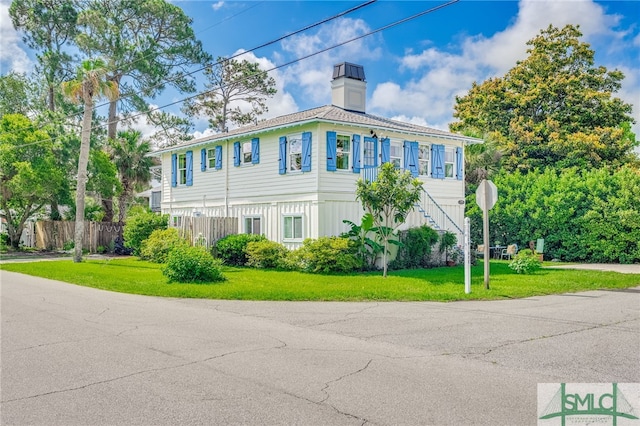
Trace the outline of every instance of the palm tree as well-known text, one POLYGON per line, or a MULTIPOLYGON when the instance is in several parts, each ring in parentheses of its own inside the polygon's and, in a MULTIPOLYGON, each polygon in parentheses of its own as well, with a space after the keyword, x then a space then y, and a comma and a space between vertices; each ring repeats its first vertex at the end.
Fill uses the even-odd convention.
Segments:
POLYGON ((123 223, 125 215, 127 202, 131 200, 135 189, 140 186, 147 184, 151 178, 150 168, 152 165, 152 159, 146 155, 151 151, 150 142, 141 140, 141 132, 132 130, 118 132, 118 138, 109 140, 110 155, 116 166, 122 186, 122 190, 118 198, 119 216, 119 221, 123 223))
POLYGON ((107 81, 105 77, 107 70, 104 62, 100 59, 84 60, 78 68, 76 78, 70 81, 62 83, 62 92, 70 99, 75 102, 84 104, 84 111, 83 115, 80 152, 78 163, 76 198, 76 216, 74 240, 74 262, 82 262, 82 243, 84 232, 84 217, 85 195, 87 176, 87 169, 90 147, 90 140, 94 99, 103 96, 115 100, 118 96, 118 87, 112 82, 107 81))
POLYGON ((485 144, 471 145, 466 147, 465 158, 466 184, 478 184, 484 179, 488 179, 499 171, 502 157, 502 152, 491 138, 485 138, 485 144))

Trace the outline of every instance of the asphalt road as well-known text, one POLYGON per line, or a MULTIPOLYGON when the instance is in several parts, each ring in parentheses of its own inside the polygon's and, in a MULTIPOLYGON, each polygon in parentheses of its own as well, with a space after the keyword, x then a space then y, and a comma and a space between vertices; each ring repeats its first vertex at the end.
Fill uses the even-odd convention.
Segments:
POLYGON ((640 382, 640 287, 623 291, 602 291, 486 302, 424 303, 365 303, 257 302, 169 299, 113 293, 1 271, 1 425, 214 425, 219 424, 378 425, 524 425, 537 423, 537 383, 640 382))

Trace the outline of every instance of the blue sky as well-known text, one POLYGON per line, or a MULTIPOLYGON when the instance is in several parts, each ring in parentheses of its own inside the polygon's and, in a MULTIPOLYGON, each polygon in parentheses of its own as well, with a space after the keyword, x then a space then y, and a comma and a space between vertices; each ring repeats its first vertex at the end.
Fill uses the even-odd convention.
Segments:
MULTIPOLYGON (((603 1, 581 0, 554 1, 532 0, 508 1, 481 1, 463 0, 411 21, 271 72, 277 83, 278 93, 269 103, 268 118, 330 103, 330 81, 333 64, 345 61, 363 64, 367 79, 367 112, 374 114, 443 129, 451 122, 455 95, 464 95, 474 81, 481 82, 490 76, 500 76, 526 56, 526 42, 549 25, 579 24, 585 40, 596 50, 596 64, 622 70, 626 76, 618 96, 634 106, 635 132, 640 135, 640 1, 603 1)), ((354 6, 362 2, 323 1, 173 1, 193 19, 194 30, 208 52, 215 56, 227 56, 248 50, 354 6)), ((381 0, 344 17, 246 55, 247 59, 259 62, 263 68, 269 69, 369 32, 445 2, 427 1, 387 1, 381 0)), ((0 0, 0 66, 4 74, 10 69, 25 71, 33 67, 33 53, 26 50, 7 18, 8 1, 0 0)), ((181 95, 169 90, 151 103, 155 105, 163 105, 180 99, 181 95)), ((196 137, 206 132, 206 119, 196 121, 196 137)), ((137 125, 144 131, 147 126, 143 121, 137 125)), ((168 110, 178 114, 178 106, 168 110)))

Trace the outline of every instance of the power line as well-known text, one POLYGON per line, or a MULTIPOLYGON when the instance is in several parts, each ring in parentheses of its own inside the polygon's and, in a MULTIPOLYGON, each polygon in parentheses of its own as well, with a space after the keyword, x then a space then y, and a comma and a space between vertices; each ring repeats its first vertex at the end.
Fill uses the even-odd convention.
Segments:
MULTIPOLYGON (((232 60, 246 53, 250 53, 281 41, 346 15, 370 5, 378 0, 369 0, 365 2, 334 15, 277 38, 247 50, 223 59, 212 64, 208 64, 195 70, 189 72, 185 74, 181 74, 173 78, 163 80, 147 89, 152 90, 166 84, 187 76, 192 75, 205 69, 211 66, 215 66, 220 64, 224 61, 232 60)), ((92 110, 96 110, 100 108, 108 105, 112 102, 104 102, 93 106, 92 110)), ((62 119, 68 119, 80 115, 81 112, 65 115, 62 119)), ((117 102, 133 96, 133 94, 119 96, 115 101, 117 102)), ((106 122, 109 123, 117 123, 127 118, 119 118, 114 121, 106 122)), ((215 24, 197 33, 199 34, 219 24, 215 24)), ((53 123, 46 123, 39 126, 38 129, 42 129, 47 125, 53 123)), ((226 20, 230 19, 250 9, 248 8, 226 20)), ((128 63, 131 65, 137 61, 128 63)), ((152 113, 156 109, 148 111, 152 113)))
MULTIPOLYGON (((361 35, 309 54, 260 72, 267 73, 293 64, 347 44, 386 30, 418 18, 425 15, 436 11, 460 1, 461 0, 450 0, 449 2, 438 5, 397 21, 386 25, 361 35)), ((147 111, 132 115, 125 118, 118 118, 116 122, 139 117, 143 115, 147 115, 152 112, 166 108, 170 106, 190 100, 202 95, 212 92, 214 90, 209 90, 157 107, 152 108, 147 111)), ((20 148, 35 144, 57 139, 56 137, 14 147, 20 148)), ((96 128, 102 128, 108 126, 109 122, 93 127, 96 128)))

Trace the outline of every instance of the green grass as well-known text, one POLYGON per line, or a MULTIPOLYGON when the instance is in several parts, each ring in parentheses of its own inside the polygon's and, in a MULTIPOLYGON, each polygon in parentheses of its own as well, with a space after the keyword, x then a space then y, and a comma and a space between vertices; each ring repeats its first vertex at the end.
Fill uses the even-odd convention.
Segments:
POLYGON ((530 275, 518 275, 509 269, 506 261, 491 262, 491 289, 485 291, 483 281, 483 267, 481 262, 472 269, 472 294, 464 294, 464 277, 463 267, 455 267, 392 271, 386 279, 379 273, 331 275, 320 275, 291 272, 242 268, 224 268, 224 274, 228 281, 212 284, 188 284, 168 283, 157 264, 129 258, 127 259, 93 260, 77 263, 67 260, 25 263, 0 264, 0 269, 32 275, 105 290, 127 293, 168 297, 255 300, 289 300, 358 301, 362 300, 441 301, 518 298, 540 295, 611 288, 626 288, 640 285, 640 274, 623 274, 608 272, 544 269, 530 275))

